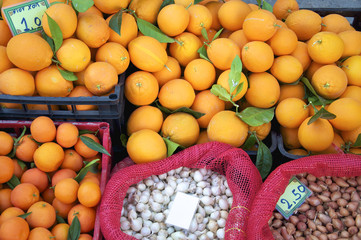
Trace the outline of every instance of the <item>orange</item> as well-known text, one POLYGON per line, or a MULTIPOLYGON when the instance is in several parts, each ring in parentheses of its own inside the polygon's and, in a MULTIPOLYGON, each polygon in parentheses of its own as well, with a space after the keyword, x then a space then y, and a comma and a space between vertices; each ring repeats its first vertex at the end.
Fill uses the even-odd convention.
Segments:
POLYGON ((187 31, 192 33, 196 35, 201 35, 201 31, 203 27, 207 30, 211 27, 212 21, 212 15, 208 8, 202 5, 195 4, 197 5, 192 5, 187 9, 189 13, 189 23, 187 27, 187 31))
POLYGON ((61 180, 67 178, 75 178, 77 174, 76 173, 74 170, 70 169, 60 169, 56 171, 52 177, 51 181, 51 185, 54 186, 61 180))
POLYGON ((112 14, 117 12, 123 8, 126 8, 128 5, 130 1, 131 0, 95 0, 94 3, 95 6, 102 12, 106 14, 112 14))
POLYGON ((206 130, 201 130, 198 138, 196 144, 200 144, 204 143, 209 142, 209 140, 207 134, 207 130, 205 129, 206 130))
MULTIPOLYGON (((81 139, 80 137, 77 142, 74 146, 74 148, 81 156, 85 158, 89 158, 94 156, 99 152, 92 149, 85 145, 81 139)), ((88 137, 92 139, 93 139, 93 141, 100 144, 100 140, 95 135, 86 133, 81 135, 82 136, 88 137)))
POLYGON ((219 8, 223 5, 223 3, 218 1, 210 1, 206 3, 205 4, 203 0, 202 4, 207 7, 210 12, 211 12, 212 16, 212 20, 211 29, 219 30, 221 27, 219 20, 218 15, 219 8))
POLYGON ((22 218, 18 217, 14 217, 10 219, 9 219, 2 224, 1 223, 0 230, 0 239, 3 240, 14 240, 12 239, 21 240, 27 240, 29 235, 30 230, 29 227, 28 223, 22 218))
POLYGON ((343 16, 339 14, 329 14, 325 16, 322 19, 321 31, 326 31, 330 32, 339 33, 344 31, 351 30, 351 27, 349 22, 346 17, 343 16))
POLYGON ((76 36, 78 39, 83 41, 88 47, 93 48, 98 48, 104 44, 105 43, 106 43, 110 36, 110 28, 107 23, 105 19, 95 14, 87 14, 82 16, 78 19, 78 23, 76 31, 76 36))
POLYGON ((78 240, 92 240, 93 238, 93 236, 89 234, 83 233, 82 235, 81 233, 78 240))
POLYGON ((6 52, 6 47, 0 45, 0 74, 6 70, 14 67, 14 65, 9 59, 6 52))
POLYGON ((2 188, 4 189, 0 189, 0 212, 2 212, 6 209, 13 206, 13 204, 11 202, 11 196, 12 190, 9 188, 2 188))
POLYGON ((130 58, 127 49, 120 44, 115 42, 109 42, 107 43, 106 43, 98 49, 95 57, 96 61, 100 61, 107 62, 113 65, 117 71, 117 75, 121 74, 126 71, 130 63, 130 58))
POLYGON ((298 41, 297 44, 296 49, 289 55, 291 55, 295 57, 301 62, 303 69, 303 71, 307 71, 306 70, 309 66, 311 63, 311 59, 308 53, 308 49, 307 44, 301 41, 298 41))
POLYGON ((38 142, 42 143, 49 142, 53 141, 55 139, 56 135, 56 127, 53 121, 53 120, 46 116, 39 116, 33 120, 30 126, 30 130, 32 138, 38 142))
MULTIPOLYGON (((122 13, 122 22, 120 28, 120 35, 114 31, 115 30, 110 29, 110 34, 109 41, 112 42, 116 42, 120 44, 125 47, 127 47, 129 42, 138 36, 138 27, 135 18, 131 15, 127 13, 122 13)), ((106 21, 108 24, 113 14, 106 19, 106 21)))
POLYGON ((67 240, 68 236, 69 226, 70 228, 69 224, 65 223, 59 223, 55 225, 51 230, 52 235, 54 235, 55 239, 58 240, 67 240))
POLYGON ((132 160, 133 161, 138 164, 143 163, 157 161, 163 159, 167 157, 167 148, 164 141, 160 135, 152 130, 148 129, 143 129, 133 133, 129 138, 126 147, 129 155, 132 160))
POLYGON ((35 79, 35 84, 37 92, 40 96, 47 97, 65 97, 69 95, 73 88, 73 82, 69 81, 64 78, 63 77, 58 69, 56 65, 52 65, 48 67, 43 69, 36 74, 35 79), (53 81, 49 81, 50 78, 53 81))
POLYGON ((248 125, 244 122, 238 117, 236 115, 234 111, 225 110, 217 113, 213 116, 208 125, 207 130, 207 134, 210 141, 217 141, 229 144, 235 147, 240 147, 245 141, 247 137, 248 133, 248 125))
POLYGON ((334 138, 331 145, 326 149, 320 152, 317 152, 317 154, 322 154, 339 153, 343 153, 343 149, 345 145, 345 142, 339 134, 335 132, 334 134, 334 138))
POLYGON ((0 32, 2 33, 0 37, 0 45, 2 46, 6 46, 9 41, 12 37, 12 34, 5 20, 1 19, 0 22, 0 32))
POLYGON ((64 151, 62 147, 58 144, 53 142, 46 142, 36 149, 33 156, 36 167, 45 172, 52 172, 58 169, 63 161, 64 159, 64 151))
POLYGON ((33 155, 38 146, 37 144, 30 135, 27 134, 23 136, 18 143, 18 147, 17 145, 15 156, 20 160, 27 162, 32 162, 33 160, 33 155))
POLYGON ((156 78, 160 87, 164 85, 167 81, 179 78, 181 77, 181 70, 179 62, 173 57, 168 56, 168 62, 167 60, 166 65, 168 67, 163 67, 163 69, 157 72, 154 72, 152 73, 156 78))
POLYGON ((309 125, 308 122, 311 117, 308 117, 303 121, 298 130, 298 137, 301 144, 306 150, 310 151, 314 151, 318 152, 327 149, 331 145, 334 138, 334 131, 332 126, 329 121, 325 119, 319 118, 309 125))
POLYGON ((61 146, 64 148, 68 148, 73 147, 76 143, 78 139, 79 131, 77 127, 71 123, 62 123, 57 127, 56 138, 56 142, 61 146))
POLYGON ((57 199, 63 203, 68 204, 74 203, 77 199, 77 192, 79 188, 79 183, 75 180, 72 178, 66 178, 61 180, 56 184, 54 190, 56 200, 57 199))
MULTIPOLYGON (((321 67, 326 65, 328 64, 322 64, 312 61, 311 62, 306 72, 306 75, 307 79, 311 80, 315 72, 321 67)), ((336 64, 335 63, 331 64, 336 66, 336 64)))
POLYGON ((183 33, 175 37, 175 38, 180 44, 176 42, 170 44, 169 47, 169 51, 170 55, 176 59, 179 63, 180 65, 184 67, 191 61, 197 58, 199 58, 198 49, 202 46, 202 42, 201 41, 197 36, 192 33, 188 32, 183 32, 183 33))
POLYGON ((271 122, 270 122, 257 126, 249 126, 249 132, 254 132, 259 140, 261 141, 265 139, 269 134, 271 130, 271 122))
POLYGON ((298 98, 302 100, 304 100, 305 96, 305 87, 302 82, 298 82, 300 83, 294 85, 288 84, 284 84, 280 85, 280 93, 279 102, 287 98, 294 97, 294 98, 298 98))
POLYGON ((316 92, 321 96, 327 99, 335 99, 341 96, 346 89, 348 81, 345 73, 342 69, 337 66, 331 65, 326 65, 321 67, 313 74, 311 83, 316 92))
POLYGON ((199 134, 199 126, 197 120, 191 115, 187 113, 178 112, 168 115, 170 116, 166 117, 163 123, 161 131, 163 137, 167 138, 176 143, 182 146, 187 147, 195 144, 198 138, 199 134))
POLYGON ((292 83, 296 81, 301 77, 303 72, 303 68, 302 65, 298 59, 290 55, 284 55, 276 58, 275 59, 273 64, 270 70, 271 70, 272 75, 277 78, 280 82, 287 83, 292 83))
POLYGON ((0 155, 4 156, 5 155, 9 154, 12 150, 13 149, 14 141, 11 135, 8 133, 4 131, 0 131, 0 143, 1 141, 0 150, 0 155))
POLYGON ((128 76, 125 81, 125 88, 124 90, 125 96, 129 102, 135 105, 146 105, 150 104, 157 98, 159 90, 158 80, 150 73, 145 71, 137 71, 128 76))
MULTIPOLYGON (((69 97, 93 97, 94 95, 84 86, 75 86, 74 88, 68 96, 69 97)), ((75 105, 77 111, 85 111, 94 110, 98 109, 96 105, 75 105)), ((67 105, 67 109, 70 110, 72 110, 72 105, 67 105)))
POLYGON ((75 216, 77 216, 81 226, 81 233, 85 233, 89 232, 94 229, 94 228, 96 213, 95 209, 93 208, 86 207, 81 204, 77 204, 69 211, 68 218, 68 222, 70 226, 75 216))
POLYGON ((353 85, 361 87, 361 70, 360 72, 361 66, 361 56, 351 56, 351 57, 345 60, 342 64, 342 68, 345 72, 347 76, 349 85, 353 85))
POLYGON ((83 41, 73 38, 69 38, 65 40, 64 40, 61 46, 57 52, 56 53, 57 58, 60 62, 62 67, 66 70, 73 72, 79 72, 84 70, 88 65, 90 61, 91 55, 90 49, 89 48, 83 41))
POLYGON ((29 234, 28 240, 46 240, 54 238, 54 237, 50 231, 46 228, 42 227, 38 227, 31 229, 31 230, 29 234))
POLYGON ((249 41, 246 37, 244 33, 243 29, 239 30, 238 30, 231 33, 228 38, 232 40, 237 44, 240 49, 242 49, 245 44, 249 42, 249 41))
POLYGON ((158 15, 157 18, 158 27, 159 27, 161 31, 169 36, 176 36, 184 32, 186 29, 189 23, 190 15, 186 8, 185 9, 182 5, 176 4, 171 4, 166 6, 160 10, 158 15))
POLYGON ((276 22, 276 18, 272 13, 268 11, 263 9, 258 9, 260 10, 256 10, 249 13, 244 20, 243 25, 243 29, 246 36, 250 41, 266 41, 270 39, 276 32, 279 27, 277 26, 276 22))
POLYGON ((36 186, 31 183, 19 183, 11 192, 10 199, 12 205, 21 209, 25 211, 34 203, 39 201, 39 191, 36 186))
POLYGON ((344 50, 342 55, 341 58, 349 57, 355 55, 359 55, 361 52, 361 31, 349 30, 348 31, 344 31, 339 33, 338 36, 343 40, 344 44, 344 50))
POLYGON ((252 10, 248 4, 242 1, 228 1, 230 2, 223 3, 219 9, 218 12, 218 18, 221 25, 224 28, 231 31, 234 31, 242 29, 243 24, 246 17, 252 10))
POLYGON ((175 110, 182 107, 186 107, 190 108, 193 103, 195 98, 195 94, 194 89, 193 89, 191 84, 187 81, 182 79, 176 79, 169 81, 162 86, 158 94, 159 102, 162 106, 167 108, 171 110, 175 110))
POLYGON ((40 193, 42 193, 47 188, 49 184, 49 180, 47 174, 44 172, 35 167, 36 168, 31 168, 25 171, 22 175, 20 181, 22 183, 31 183, 35 186, 36 186, 40 193))
POLYGON ((53 188, 49 188, 51 187, 49 184, 49 186, 45 191, 41 193, 41 196, 42 200, 43 200, 49 203, 52 203, 53 199, 55 198, 54 193, 54 192, 53 188))
POLYGON ((65 168, 71 169, 77 172, 81 170, 83 166, 83 160, 82 156, 72 149, 66 149, 64 152, 65 156, 60 168, 64 169, 65 168))
POLYGON ((301 147, 301 145, 298 138, 298 128, 286 128, 282 126, 280 126, 280 132, 282 137, 283 143, 283 145, 288 149, 296 149, 301 147))
POLYGON ((31 213, 30 215, 26 217, 27 222, 28 222, 30 227, 32 228, 41 227, 46 228, 50 228, 55 223, 56 219, 56 213, 54 207, 48 203, 43 201, 39 201, 31 205, 27 211, 27 213, 31 213))
POLYGON ((354 144, 356 141, 358 136, 361 132, 361 126, 353 130, 347 131, 341 131, 340 133, 345 143, 349 143, 354 144))
POLYGON ((281 126, 288 128, 298 128, 305 119, 310 115, 308 106, 306 105, 304 101, 298 98, 291 98, 293 97, 285 99, 278 103, 275 110, 275 115, 278 122, 281 126))
POLYGON ((30 71, 37 71, 49 66, 52 62, 53 53, 51 48, 49 44, 43 38, 38 35, 34 33, 24 33, 15 36, 10 39, 7 45, 6 51, 9 59, 13 64, 22 69, 30 71))
POLYGON ((299 6, 296 0, 276 0, 273 6, 273 14, 275 15, 277 19, 282 20, 286 19, 292 12, 299 10, 299 6))
POLYGON ((78 18, 79 18, 84 15, 87 14, 95 14, 100 16, 103 17, 103 13, 96 7, 93 5, 84 12, 78 12, 78 18))
POLYGON ((274 54, 272 49, 269 45, 264 42, 258 41, 252 41, 247 43, 243 46, 243 47, 241 51, 241 56, 242 62, 245 68, 252 72, 264 72, 271 68, 272 65, 274 61, 274 54), (262 58, 258 57, 262 55, 262 58))
MULTIPOLYGON (((245 95, 248 88, 248 82, 246 76, 241 71, 241 76, 239 80, 239 85, 242 84, 243 84, 242 89, 237 95, 233 95, 235 94, 237 89, 236 89, 232 92, 233 98, 232 100, 234 101, 238 101, 239 100, 245 95)), ((217 80, 217 84, 221 85, 224 88, 229 92, 230 91, 229 80, 229 75, 231 71, 232 70, 226 70, 220 74, 217 80)))
POLYGON ((349 150, 349 154, 350 153, 361 155, 361 148, 350 148, 349 150))
POLYGON ((72 36, 75 32, 77 27, 78 19, 75 11, 72 6, 68 5, 64 3, 59 3, 57 4, 51 5, 45 12, 45 13, 42 18, 42 24, 44 31, 48 36, 52 37, 48 22, 48 16, 50 16, 58 25, 59 26, 62 33, 63 39, 66 39, 72 36))
POLYGON ((131 61, 135 66, 142 70, 152 72, 156 72, 162 70, 166 63, 168 59, 167 53, 160 43, 155 39, 151 37, 145 36, 139 36, 131 41, 128 46, 129 56, 130 54, 131 61))
POLYGON ((0 74, 0 91, 2 94, 17 95, 31 96, 34 94, 35 90, 35 84, 34 77, 27 71, 23 70, 19 68, 11 68, 6 70, 0 74))
POLYGON ((127 7, 131 10, 135 11, 136 16, 142 19, 154 24, 156 22, 157 16, 160 10, 160 6, 162 5, 163 1, 161 0, 151 0, 153 1, 145 0, 131 0, 129 6, 127 7))
POLYGON ((98 96, 106 94, 110 92, 115 86, 118 82, 118 76, 116 68, 111 64, 107 62, 94 62, 89 65, 86 69, 84 75, 84 82, 87 89, 93 94, 98 96))
POLYGON ((333 127, 339 130, 344 131, 349 131, 353 130, 357 128, 361 125, 361 103, 358 101, 354 99, 350 98, 340 98, 331 103, 327 109, 330 112, 336 115, 336 118, 332 119, 329 120, 333 127))
POLYGON ((94 182, 88 181, 89 182, 84 182, 80 184, 77 194, 78 200, 81 204, 87 207, 93 207, 97 206, 100 201, 101 197, 101 193, 100 186, 94 182))
POLYGON ((295 149, 291 149, 287 151, 287 152, 291 154, 300 156, 304 156, 308 155, 308 152, 306 150, 299 148, 295 149))
POLYGON ((240 56, 240 50, 237 44, 233 41, 227 38, 217 38, 217 39, 211 42, 207 49, 207 53, 208 57, 211 61, 215 67, 221 70, 226 70, 231 68, 231 65, 233 60, 236 56, 240 56))
POLYGON ((344 44, 342 40, 336 33, 328 32, 319 32, 313 36, 308 42, 308 52, 312 60, 318 63, 324 64, 328 64, 336 62, 342 56, 344 49, 344 44))
POLYGON ((149 129, 158 132, 160 131, 163 121, 163 115, 161 111, 157 108, 152 106, 145 105, 147 106, 143 106, 139 107, 132 112, 129 117, 127 121, 127 132, 128 136, 137 131, 143 129, 149 129))
POLYGON ((8 207, 1 213, 0 220, 0 227, 2 223, 11 218, 16 217, 25 213, 22 209, 15 207, 8 207))
POLYGON ((252 73, 248 79, 249 83, 249 87, 245 95, 245 97, 248 103, 255 107, 264 108, 269 108, 275 105, 279 99, 280 93, 280 87, 278 82, 276 78, 267 72, 261 73, 252 73))
POLYGON ((294 11, 288 15, 285 22, 288 28, 289 28, 295 32, 298 38, 298 40, 304 41, 309 40, 312 36, 321 31, 321 26, 322 20, 321 16, 317 13, 313 11, 306 9, 300 9, 302 10, 298 10, 294 11))
POLYGON ((194 90, 204 90, 210 88, 214 82, 215 81, 216 73, 214 66, 208 61, 204 59, 195 59, 188 63, 184 71, 184 78, 189 82, 190 82, 194 90))
POLYGON ((5 183, 11 179, 14 173, 14 167, 15 169, 12 159, 6 156, 0 156, 0 167, 1 171, 0 176, 0 183, 5 183))
POLYGON ((341 98, 346 98, 346 97, 355 99, 356 100, 361 102, 361 87, 357 86, 347 86, 345 90, 340 97, 341 98))
POLYGON ((201 117, 197 119, 200 128, 207 128, 208 124, 211 119, 216 113, 220 111, 225 110, 225 102, 213 94, 212 94, 210 90, 203 90, 196 94, 194 101, 191 107, 192 110, 206 114, 201 117))
POLYGON ((23 174, 28 168, 27 166, 22 164, 23 162, 15 158, 12 159, 14 166, 14 175, 18 178, 20 179, 21 178, 23 174))
POLYGON ((267 42, 271 47, 274 53, 274 54, 278 56, 291 54, 296 48, 298 43, 297 35, 291 29, 280 27, 276 32, 267 42))
POLYGON ((194 4, 194 0, 174 0, 175 4, 178 4, 183 6, 187 8, 188 7, 194 4))

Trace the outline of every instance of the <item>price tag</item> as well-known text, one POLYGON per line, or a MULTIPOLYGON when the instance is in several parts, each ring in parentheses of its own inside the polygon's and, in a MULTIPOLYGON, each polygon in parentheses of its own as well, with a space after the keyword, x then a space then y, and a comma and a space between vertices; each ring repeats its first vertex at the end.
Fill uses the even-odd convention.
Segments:
POLYGON ((42 30, 42 25, 41 20, 43 15, 46 10, 50 5, 47 0, 31 0, 33 1, 28 1, 18 4, 5 7, 2 10, 5 16, 3 16, 6 20, 8 24, 13 36, 23 33, 28 32, 36 32, 42 30))
POLYGON ((312 193, 312 191, 310 190, 301 182, 294 176, 295 177, 292 177, 285 191, 279 199, 276 206, 276 208, 287 220, 293 214, 295 210, 301 206, 304 202, 312 193))

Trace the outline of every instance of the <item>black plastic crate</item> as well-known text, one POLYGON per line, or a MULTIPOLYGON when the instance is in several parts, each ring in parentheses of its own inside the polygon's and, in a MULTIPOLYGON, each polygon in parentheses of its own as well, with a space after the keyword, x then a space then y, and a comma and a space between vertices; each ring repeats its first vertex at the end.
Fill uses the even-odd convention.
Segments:
MULTIPOLYGON (((274 154, 274 153, 277 148, 277 134, 275 131, 271 130, 271 131, 267 137, 262 141, 270 150, 272 154, 273 156, 274 154)), ((253 162, 257 161, 256 160, 257 155, 257 151, 253 151, 247 150, 246 152, 250 157, 253 162)))
POLYGON ((284 159, 284 160, 288 161, 304 157, 306 156, 299 155, 295 155, 288 152, 287 151, 284 146, 282 135, 279 133, 277 136, 277 141, 278 149, 284 159))

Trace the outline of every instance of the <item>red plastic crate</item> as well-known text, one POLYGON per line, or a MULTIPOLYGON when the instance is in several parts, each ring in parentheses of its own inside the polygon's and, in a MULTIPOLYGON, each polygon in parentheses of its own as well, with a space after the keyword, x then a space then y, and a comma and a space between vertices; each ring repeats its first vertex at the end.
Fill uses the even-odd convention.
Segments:
MULTIPOLYGON (((98 131, 98 136, 104 148, 111 154, 112 147, 110 135, 109 124, 104 122, 69 122, 78 127, 79 130, 83 130, 98 131)), ((31 121, 4 120, 0 120, 0 130, 5 131, 12 135, 19 136, 23 130, 23 127, 26 126, 28 132, 29 132, 31 121)), ((111 166, 111 157, 105 154, 102 154, 102 160, 101 162, 102 166, 100 187, 102 194, 104 190, 107 182, 109 178, 111 166)), ((93 236, 93 240, 100 240, 104 238, 100 230, 100 223, 99 219, 98 208, 97 207, 97 212, 94 229, 93 236)), ((54 121, 55 125, 57 126, 64 122, 58 121, 54 121)))

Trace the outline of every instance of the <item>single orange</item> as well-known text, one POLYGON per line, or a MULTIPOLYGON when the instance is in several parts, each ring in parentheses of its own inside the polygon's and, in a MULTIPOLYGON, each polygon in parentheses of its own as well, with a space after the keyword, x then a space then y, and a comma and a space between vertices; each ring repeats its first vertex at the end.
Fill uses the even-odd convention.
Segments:
POLYGON ((128 136, 137 131, 143 129, 150 129, 156 132, 159 132, 161 128, 163 121, 163 115, 161 111, 157 108, 152 106, 145 105, 147 106, 143 106, 139 107, 132 112, 129 117, 127 123, 127 132, 128 136))
POLYGON ((56 127, 53 121, 49 117, 45 116, 39 116, 33 120, 30 126, 30 131, 33 138, 35 140, 38 142, 44 143, 46 142, 50 142, 54 140, 56 135, 56 127))
POLYGON ((39 201, 31 205, 27 211, 27 213, 31 213, 30 215, 26 217, 27 222, 28 222, 30 227, 32 228, 41 227, 45 228, 49 228, 55 224, 56 220, 56 213, 54 207, 48 203, 43 201, 39 201))
POLYGON ((45 172, 52 172, 58 169, 62 163, 64 159, 64 151, 62 147, 58 144, 53 142, 47 142, 43 144, 34 152, 34 162, 36 166, 36 167, 45 172))
POLYGON ((70 204, 75 202, 77 199, 77 193, 79 186, 78 182, 72 178, 66 178, 61 180, 56 184, 54 189, 55 197, 56 198, 60 201, 66 204, 70 204))
POLYGON ((169 109, 174 110, 183 107, 191 107, 194 101, 195 95, 194 89, 193 88, 191 84, 187 81, 183 79, 176 79, 169 81, 162 86, 159 92, 158 97, 160 104, 165 107, 169 109))
POLYGON ((8 133, 4 131, 0 131, 0 141, 2 144, 0 146, 0 155, 4 156, 8 154, 12 151, 14 143, 14 141, 11 135, 8 133))

